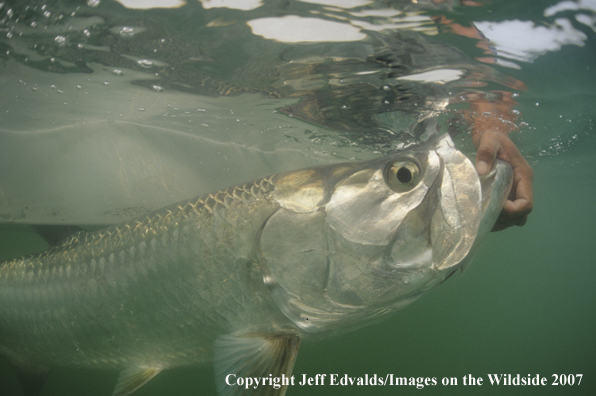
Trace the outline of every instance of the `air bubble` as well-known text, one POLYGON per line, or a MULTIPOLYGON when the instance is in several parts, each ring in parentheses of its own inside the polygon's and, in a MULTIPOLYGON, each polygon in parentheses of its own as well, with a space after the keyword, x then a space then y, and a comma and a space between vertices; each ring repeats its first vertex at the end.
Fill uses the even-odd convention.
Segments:
POLYGON ((64 46, 64 45, 66 41, 66 37, 59 35, 55 37, 54 40, 59 46, 64 46))
POLYGON ((145 59, 141 60, 140 59, 137 63, 142 67, 147 68, 151 68, 153 66, 153 62, 149 60, 145 59))
POLYGON ((112 72, 112 74, 119 76, 122 76, 123 72, 119 69, 114 69, 112 72))
POLYGON ((135 34, 134 29, 135 28, 129 27, 122 27, 119 33, 121 36, 126 37, 130 37, 134 35, 135 34))
POLYGON ((100 0, 87 0, 87 5, 90 7, 94 8, 100 5, 100 0))
POLYGON ((152 89, 157 92, 161 92, 165 89, 162 87, 157 85, 153 85, 152 89))

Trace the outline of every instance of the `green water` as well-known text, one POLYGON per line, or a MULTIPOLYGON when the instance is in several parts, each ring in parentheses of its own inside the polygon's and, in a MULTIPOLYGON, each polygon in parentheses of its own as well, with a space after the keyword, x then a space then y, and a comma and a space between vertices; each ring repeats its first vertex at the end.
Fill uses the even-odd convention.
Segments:
MULTIPOLYGON (((497 71, 524 82, 528 89, 516 99, 525 125, 511 135, 533 167, 535 207, 526 226, 489 235, 471 267, 461 277, 455 276, 385 322, 342 336, 315 343, 303 343, 293 373, 297 379, 327 373, 326 386, 292 386, 287 395, 407 395, 411 394, 530 395, 596 395, 596 261, 595 257, 596 135, 593 124, 596 118, 596 32, 574 19, 577 14, 596 16, 595 9, 561 11, 556 17, 568 19, 574 28, 585 35, 582 46, 569 44, 536 57, 532 62, 515 60, 520 69, 494 67, 497 71), (436 378, 437 385, 417 389, 413 386, 330 386, 329 375, 360 377, 367 375, 436 378), (538 375, 547 378, 547 386, 491 386, 487 374, 538 375), (553 386, 554 375, 583 375, 580 385, 553 386), (463 386, 463 377, 469 375, 483 379, 483 386, 463 386), (457 385, 442 386, 443 377, 456 378, 457 385)), ((13 51, 2 59, 0 100, 3 105, 0 129, 39 131, 45 124, 60 129, 72 119, 126 119, 180 131, 202 129, 210 139, 238 142, 248 147, 266 147, 266 154, 279 149, 298 151, 289 169, 305 162, 372 157, 385 149, 379 142, 386 138, 375 125, 358 122, 357 112, 348 114, 346 126, 368 131, 360 137, 318 124, 312 119, 301 121, 271 112, 295 100, 289 95, 279 100, 250 92, 243 96, 228 99, 197 91, 196 85, 186 89, 170 85, 162 93, 151 89, 142 70, 122 67, 127 86, 113 93, 120 82, 112 72, 115 66, 92 65, 94 73, 84 74, 69 62, 71 69, 54 71, 46 58, 33 65, 14 53, 27 53, 32 60, 32 42, 20 43, 8 39, 1 42, 3 51, 13 51), (78 83, 94 97, 93 107, 86 105, 75 87, 78 83), (128 99, 123 105, 114 102, 119 95, 128 99), (207 122, 199 108, 213 115, 207 122)), ((555 17, 544 17, 543 11, 558 1, 530 2, 493 1, 479 8, 457 8, 446 15, 464 24, 471 21, 530 20, 541 26, 553 26, 555 17)), ((170 370, 162 373, 134 395, 215 395, 215 389, 211 367, 170 370)), ((57 368, 50 376, 41 395, 111 395, 118 374, 57 368)), ((246 48, 263 50, 265 55, 274 53, 281 44, 240 39, 218 51, 202 43, 200 54, 219 55, 228 68, 215 68, 211 75, 226 80, 244 59, 259 64, 246 48)), ((4 224, 0 226, 0 259, 44 250, 44 243, 24 225, 4 224)), ((0 396, 22 395, 16 380, 6 362, 0 360, 0 396)), ((446 34, 437 40, 456 46, 472 58, 484 55, 471 39, 446 34)), ((252 68, 247 76, 236 77, 235 84, 248 76, 255 90, 277 85, 270 75, 255 77, 252 68)), ((89 12, 103 15, 99 11, 131 17, 134 12, 107 1, 89 12)), ((257 172, 276 171, 284 166, 279 157, 268 158, 264 153, 257 172)), ((210 12, 226 21, 241 17, 241 12, 218 8, 210 12)), ((243 181, 234 179, 237 163, 217 165, 230 182, 243 181)), ((274 12, 277 3, 267 2, 266 9, 250 11, 261 16, 274 12)), ((412 117, 412 113, 385 113, 381 126, 397 116, 412 117)), ((183 33, 201 30, 188 21, 177 27, 183 33)), ((74 9, 72 3, 50 3, 56 9, 74 9)), ((8 169, 4 162, 2 172, 19 175, 19 168, 8 169)), ((163 18, 175 20, 176 13, 170 9, 163 18)), ((493 82, 483 89, 507 89, 493 82)), ((212 41, 217 43, 218 33, 208 29, 212 41)), ((235 27, 226 32, 232 35, 245 30, 235 27)), ((293 13, 308 7, 293 5, 293 13)), ((44 41, 42 34, 28 38, 44 41)), ((7 13, 8 1, 0 11, 7 13)), ((193 13, 200 7, 192 3, 193 13)))

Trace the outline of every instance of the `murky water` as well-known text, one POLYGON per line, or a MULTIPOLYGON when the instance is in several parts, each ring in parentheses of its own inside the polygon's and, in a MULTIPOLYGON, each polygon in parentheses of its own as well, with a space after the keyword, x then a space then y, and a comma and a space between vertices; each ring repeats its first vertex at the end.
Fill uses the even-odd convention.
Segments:
MULTIPOLYGON (((0 258, 7 258, 45 249, 44 242, 27 228, 27 223, 106 224, 134 216, 174 201, 274 172, 341 160, 372 158, 412 143, 436 116, 442 129, 451 131, 464 151, 473 157, 466 121, 470 105, 484 101, 511 106, 518 129, 510 135, 535 170, 535 208, 527 225, 490 235, 470 269, 460 278, 453 278, 386 322, 324 342, 302 344, 293 375, 320 375, 436 377, 437 386, 291 386, 288 395, 337 394, 485 394, 588 395, 596 393, 596 347, 594 239, 596 168, 594 120, 596 116, 596 5, 592 1, 465 2, 450 9, 448 2, 426 7, 405 2, 337 1, 188 2, 178 8, 133 9, 128 3, 102 0, 93 2, 0 2, 0 220, 0 258), (542 375, 552 384, 554 374, 584 374, 581 383, 570 386, 491 386, 487 374, 542 375), (468 374, 485 379, 483 386, 464 386, 462 379, 468 374), (442 377, 457 378, 458 386, 442 386, 442 377)), ((215 394, 212 368, 190 368, 163 372, 134 395, 186 395, 215 394)), ((42 395, 111 395, 117 374, 58 369, 50 376, 42 395)), ((19 387, 6 362, 0 369, 0 395, 20 395, 19 387)))

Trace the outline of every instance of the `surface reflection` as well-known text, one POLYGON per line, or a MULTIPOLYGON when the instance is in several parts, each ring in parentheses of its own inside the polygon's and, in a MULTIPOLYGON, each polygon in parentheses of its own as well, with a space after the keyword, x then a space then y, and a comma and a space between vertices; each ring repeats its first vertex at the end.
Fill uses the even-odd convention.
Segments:
POLYGON ((0 25, 6 35, 0 42, 0 56, 7 67, 0 81, 6 94, 0 98, 6 111, 0 133, 5 166, 0 173, 3 222, 105 224, 120 221, 175 201, 268 174, 304 166, 348 159, 365 159, 415 144, 437 121, 453 133, 468 132, 491 114, 499 121, 492 127, 517 130, 514 94, 526 88, 523 83, 447 44, 442 37, 454 32, 487 49, 487 37, 474 25, 468 28, 452 19, 453 7, 479 6, 472 2, 457 3, 449 1, 354 2, 212 1, 193 2, 159 1, 139 3, 124 1, 89 2, 86 7, 57 3, 2 3, 0 25), (44 172, 45 182, 30 182, 42 158, 56 164, 44 172))

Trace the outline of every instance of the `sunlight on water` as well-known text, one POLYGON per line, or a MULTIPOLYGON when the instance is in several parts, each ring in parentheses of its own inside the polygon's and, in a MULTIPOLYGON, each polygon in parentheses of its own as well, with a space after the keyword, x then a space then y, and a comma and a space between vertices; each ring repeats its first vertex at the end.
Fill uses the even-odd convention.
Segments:
MULTIPOLYGON (((596 395, 596 348, 594 238, 596 182, 596 72, 596 6, 589 0, 519 2, 503 1, 396 1, 154 0, 150 1, 24 2, 0 1, 0 260, 45 250, 46 245, 26 224, 108 225, 147 213, 164 205, 265 175, 317 164, 376 158, 414 144, 435 120, 442 132, 450 131, 459 148, 472 158, 476 154, 469 137, 471 121, 483 118, 482 103, 503 106, 502 125, 513 124, 511 137, 534 169, 535 207, 526 226, 490 234, 470 269, 462 277, 456 276, 385 322, 320 343, 303 343, 293 372, 297 379, 321 374, 358 377, 391 375, 410 378, 436 378, 438 385, 412 386, 291 386, 287 395, 370 395, 449 394, 596 395), (548 386, 491 386, 487 374, 538 375, 548 378, 548 386), (580 385, 553 386, 553 375, 584 374, 580 385), (484 377, 484 385, 463 386, 463 376, 484 377), (442 386, 443 378, 456 378, 458 385, 442 386)), ((59 368, 51 374, 41 395, 111 395, 118 373, 59 368)), ((191 395, 216 394, 212 367, 176 369, 162 373, 134 395, 191 395)), ((0 396, 21 396, 21 389, 6 360, 0 361, 0 396)))

